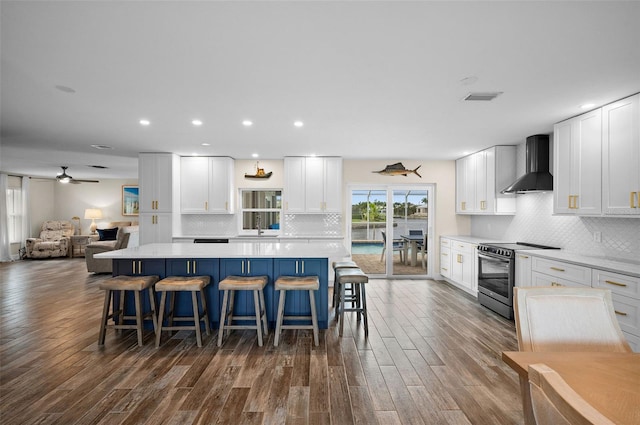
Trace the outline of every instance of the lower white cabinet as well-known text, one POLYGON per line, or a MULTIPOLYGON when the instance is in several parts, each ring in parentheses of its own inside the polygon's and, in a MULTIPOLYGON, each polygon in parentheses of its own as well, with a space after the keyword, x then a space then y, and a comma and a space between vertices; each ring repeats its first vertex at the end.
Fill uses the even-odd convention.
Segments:
POLYGON ((140 227, 139 241, 140 245, 154 243, 172 243, 172 213, 142 213, 139 215, 140 227))
POLYGON ((472 243, 446 238, 441 238, 441 275, 449 282, 471 294, 477 297, 477 260, 476 251, 477 245, 472 243), (446 251, 446 244, 449 244, 449 252, 446 251), (448 264, 449 268, 442 273, 444 268, 446 269, 448 264), (443 243, 445 244, 443 252, 443 243), (445 262, 443 265, 443 256, 445 262))
POLYGON ((531 255, 531 286, 562 286, 591 287, 611 290, 614 309, 620 326, 627 340, 634 352, 640 352, 640 278, 623 274, 603 270, 553 259, 542 258, 531 255))
POLYGON ((515 287, 527 287, 532 286, 532 257, 526 254, 522 253, 516 252, 515 257, 515 287))

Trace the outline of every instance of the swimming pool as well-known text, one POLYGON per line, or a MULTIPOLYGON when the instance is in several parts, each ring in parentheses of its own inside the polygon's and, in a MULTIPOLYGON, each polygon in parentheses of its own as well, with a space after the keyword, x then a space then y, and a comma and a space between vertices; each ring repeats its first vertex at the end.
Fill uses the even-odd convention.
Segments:
POLYGON ((382 243, 352 243, 351 252, 353 254, 382 254, 383 245, 382 243))

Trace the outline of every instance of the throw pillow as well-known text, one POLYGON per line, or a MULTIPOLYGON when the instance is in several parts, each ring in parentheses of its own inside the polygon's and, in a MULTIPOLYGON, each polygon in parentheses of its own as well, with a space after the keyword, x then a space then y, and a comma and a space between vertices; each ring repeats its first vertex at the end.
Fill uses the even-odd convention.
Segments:
POLYGON ((117 228, 105 229, 97 229, 99 236, 99 240, 101 241, 116 240, 117 236, 118 228, 116 227, 117 228))

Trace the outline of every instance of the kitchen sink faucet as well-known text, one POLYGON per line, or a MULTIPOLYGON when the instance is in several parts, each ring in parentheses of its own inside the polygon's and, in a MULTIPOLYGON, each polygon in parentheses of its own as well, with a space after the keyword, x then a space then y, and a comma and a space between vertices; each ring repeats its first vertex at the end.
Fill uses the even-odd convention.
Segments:
POLYGON ((262 235, 264 232, 261 228, 261 217, 258 212, 256 219, 256 226, 258 234, 258 236, 262 235))

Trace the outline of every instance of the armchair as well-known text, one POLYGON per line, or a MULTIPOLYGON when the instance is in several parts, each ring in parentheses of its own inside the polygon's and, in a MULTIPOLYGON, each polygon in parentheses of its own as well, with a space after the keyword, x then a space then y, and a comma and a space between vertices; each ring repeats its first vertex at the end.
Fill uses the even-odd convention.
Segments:
POLYGON ((74 234, 75 230, 75 226, 69 221, 45 221, 42 226, 39 238, 27 238, 26 243, 26 249, 25 258, 43 258, 64 257, 68 255, 68 251, 70 247, 70 236, 74 234))
MULTIPOLYGON (((116 240, 93 242, 86 246, 85 251, 85 258, 88 272, 99 273, 112 273, 112 259, 105 259, 95 258, 94 255, 105 252, 136 246, 138 245, 138 225, 131 226, 119 227, 117 233, 116 240)), ((110 228, 114 224, 118 223, 111 223, 110 228)))

